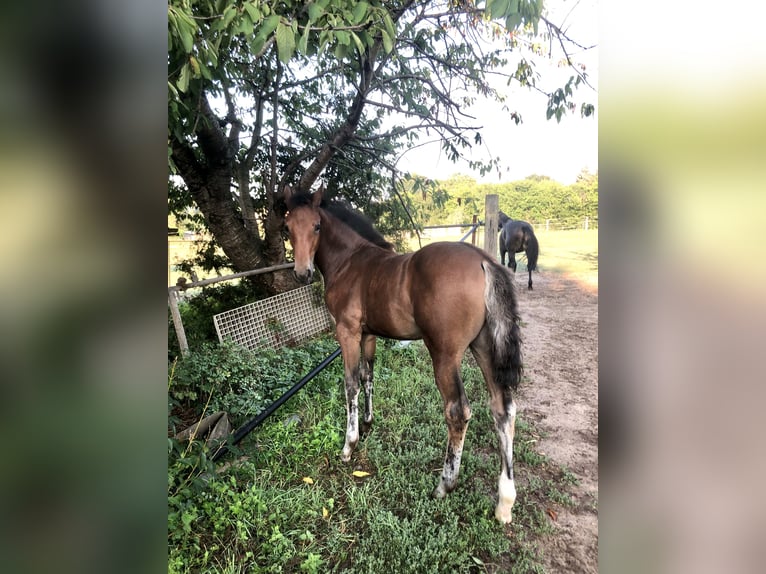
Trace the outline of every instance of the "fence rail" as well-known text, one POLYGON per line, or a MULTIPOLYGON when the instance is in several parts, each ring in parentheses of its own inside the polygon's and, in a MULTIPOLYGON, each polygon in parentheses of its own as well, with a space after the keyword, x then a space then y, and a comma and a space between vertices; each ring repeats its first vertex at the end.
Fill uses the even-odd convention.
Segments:
POLYGON ((168 300, 171 311, 171 315, 182 355, 188 354, 189 348, 178 305, 178 292, 191 288, 204 286, 224 281, 228 281, 239 278, 256 275, 287 269, 294 267, 294 262, 257 269, 198 281, 188 282, 183 278, 179 279, 177 285, 168 287, 168 300))
MULTIPOLYGON (((585 230, 598 229, 599 217, 585 217, 576 219, 567 219, 563 220, 555 218, 551 218, 539 221, 531 220, 528 221, 536 231, 540 230, 553 231, 578 230, 585 230)), ((430 225, 420 227, 420 229, 427 231, 455 229, 465 229, 477 225, 484 226, 486 221, 478 220, 474 222, 458 224, 430 225)), ((401 229, 400 231, 413 231, 410 229, 401 229)))

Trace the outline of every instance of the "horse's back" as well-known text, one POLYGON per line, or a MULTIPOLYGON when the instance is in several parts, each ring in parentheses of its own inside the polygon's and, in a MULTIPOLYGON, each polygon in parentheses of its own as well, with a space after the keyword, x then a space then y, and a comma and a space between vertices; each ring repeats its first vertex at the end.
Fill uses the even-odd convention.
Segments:
POLYGON ((426 337, 434 338, 452 337, 456 331, 463 332, 466 346, 476 336, 484 324, 486 311, 484 295, 486 284, 482 263, 490 259, 483 251, 471 245, 462 243, 438 242, 426 246, 413 254, 410 264, 411 272, 410 297, 413 303, 413 312, 415 319, 426 337))
POLYGON ((412 266, 422 273, 439 277, 442 280, 452 274, 464 277, 466 274, 480 276, 483 283, 483 272, 481 268, 481 263, 489 258, 480 248, 461 242, 436 242, 425 246, 412 254, 412 266))

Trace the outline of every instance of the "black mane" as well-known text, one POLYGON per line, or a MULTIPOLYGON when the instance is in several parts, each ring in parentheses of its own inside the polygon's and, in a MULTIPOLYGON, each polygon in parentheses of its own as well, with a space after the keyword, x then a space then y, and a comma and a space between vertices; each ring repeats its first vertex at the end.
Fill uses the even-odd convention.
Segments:
MULTIPOLYGON (((363 214, 355 210, 345 202, 336 200, 328 202, 323 198, 320 204, 320 207, 347 225, 363 238, 380 247, 391 250, 394 248, 393 244, 387 241, 373 226, 369 219, 363 214)), ((312 205, 312 194, 308 193, 300 193, 292 196, 288 204, 288 209, 293 209, 296 207, 304 205, 312 205)))

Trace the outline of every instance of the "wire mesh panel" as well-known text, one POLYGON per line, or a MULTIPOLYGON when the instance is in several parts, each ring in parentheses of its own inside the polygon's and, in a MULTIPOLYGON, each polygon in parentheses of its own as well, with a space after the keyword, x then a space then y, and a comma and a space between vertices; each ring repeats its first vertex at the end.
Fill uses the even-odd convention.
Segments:
POLYGON ((318 290, 311 284, 284 293, 215 315, 213 319, 219 341, 229 339, 251 350, 265 346, 280 347, 301 342, 333 326, 332 319, 318 290))

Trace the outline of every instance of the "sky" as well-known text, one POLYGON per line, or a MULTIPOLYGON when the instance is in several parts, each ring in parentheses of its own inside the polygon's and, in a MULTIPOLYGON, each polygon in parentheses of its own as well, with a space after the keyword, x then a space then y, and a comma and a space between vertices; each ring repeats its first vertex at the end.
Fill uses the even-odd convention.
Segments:
MULTIPOLYGON (((482 148, 475 147, 471 156, 474 160, 500 157, 500 179, 496 170, 483 176, 477 171, 472 171, 466 163, 453 164, 443 155, 437 142, 412 150, 400 159, 396 167, 434 179, 445 179, 458 173, 471 176, 478 181, 489 183, 522 179, 531 174, 546 175, 564 184, 572 183, 583 168, 593 173, 598 171, 598 93, 585 85, 575 94, 576 98, 596 104, 596 115, 582 119, 578 110, 563 117, 560 123, 553 119, 547 121, 545 115, 547 98, 541 93, 516 86, 511 88, 510 107, 521 114, 523 122, 517 126, 508 111, 503 111, 498 103, 488 100, 480 101, 469 113, 477 118, 476 124, 483 126, 481 131, 484 144, 482 148)), ((562 27, 570 37, 586 47, 598 44, 598 6, 596 0, 551 0, 546 3, 546 14, 549 20, 562 27)), ((589 81, 594 88, 598 88, 598 45, 587 52, 573 57, 585 63, 589 81)), ((537 66, 543 81, 548 77, 563 78, 560 83, 545 84, 555 88, 563 85, 571 74, 569 70, 556 68, 555 59, 549 67, 537 66)))

